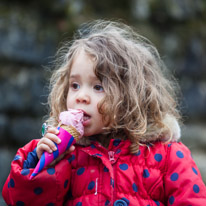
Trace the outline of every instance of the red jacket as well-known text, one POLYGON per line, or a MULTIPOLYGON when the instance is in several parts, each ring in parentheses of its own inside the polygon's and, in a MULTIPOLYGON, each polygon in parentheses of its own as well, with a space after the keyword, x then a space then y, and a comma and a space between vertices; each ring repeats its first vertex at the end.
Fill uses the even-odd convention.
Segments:
POLYGON ((49 168, 45 169, 30 181, 29 178, 34 169, 23 169, 23 166, 30 152, 36 147, 38 140, 34 140, 18 150, 17 154, 11 164, 11 170, 3 189, 3 196, 8 205, 27 206, 63 206, 90 206, 88 205, 97 206, 97 205, 104 206, 154 206, 173 205, 178 206, 191 205, 195 206, 206 205, 206 188, 201 178, 200 172, 192 158, 189 149, 181 143, 176 143, 165 144, 158 142, 153 145, 147 146, 141 146, 139 152, 134 155, 130 154, 129 149, 130 141, 111 140, 108 150, 102 147, 95 141, 91 146, 85 147, 77 145, 75 151, 68 155, 53 168, 49 168))

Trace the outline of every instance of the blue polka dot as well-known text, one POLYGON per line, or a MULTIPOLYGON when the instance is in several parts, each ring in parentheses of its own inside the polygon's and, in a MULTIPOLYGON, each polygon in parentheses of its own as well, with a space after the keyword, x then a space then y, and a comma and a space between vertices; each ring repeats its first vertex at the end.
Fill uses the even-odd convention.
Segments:
POLYGON ((107 206, 111 203, 109 202, 111 201, 107 200, 106 199, 105 206, 107 206))
POLYGON ((177 157, 182 158, 184 158, 184 154, 180 151, 177 151, 176 153, 177 157))
POLYGON ((125 171, 126 170, 128 169, 128 165, 125 163, 121 164, 119 166, 120 169, 125 171))
POLYGON ((16 161, 22 158, 21 157, 20 155, 16 155, 13 160, 14 161, 16 161))
POLYGON ((134 191, 134 192, 138 192, 138 188, 136 184, 134 182, 132 186, 132 187, 134 191))
POLYGON ((92 144, 89 146, 93 149, 97 147, 93 144, 92 144))
POLYGON ((75 155, 72 155, 68 160, 70 164, 74 159, 75 161, 75 155))
POLYGON ((154 199, 154 201, 157 206, 161 206, 160 205, 159 201, 155 201, 154 199))
POLYGON ((195 193, 199 193, 199 189, 200 190, 198 185, 196 184, 194 184, 193 189, 193 190, 195 193))
POLYGON ((95 182, 93 181, 91 181, 88 186, 88 190, 92 190, 94 188, 95 184, 95 182))
POLYGON ((193 171, 197 176, 198 174, 197 170, 193 167, 192 168, 193 171))
POLYGON ((128 206, 130 202, 129 201, 127 198, 124 197, 120 199, 124 200, 127 204, 128 206))
POLYGON ((171 147, 172 144, 170 144, 172 143, 168 144, 168 147, 171 147))
POLYGON ((17 201, 16 204, 16 206, 24 206, 25 205, 24 202, 20 201, 17 201))
POLYGON ((121 151, 121 149, 117 149, 116 154, 119 154, 121 151))
POLYGON ((155 154, 155 156, 154 157, 157 162, 160 162, 162 159, 162 155, 160 154, 155 154))
POLYGON ((178 180, 179 176, 178 173, 173 173, 170 178, 173 182, 174 181, 178 180))
POLYGON ((29 174, 30 172, 30 170, 28 169, 24 169, 21 171, 21 175, 25 176, 29 174))
POLYGON ((67 179, 64 183, 64 188, 66 188, 68 184, 69 180, 67 179))
POLYGON ((53 203, 49 203, 45 206, 55 206, 55 204, 53 203))
POLYGON ((149 169, 144 169, 143 173, 143 177, 146 178, 148 178, 150 175, 149 171, 147 170, 149 169))
POLYGON ((44 190, 40 187, 38 187, 34 189, 34 193, 37 195, 40 195, 43 191, 44 190))
POLYGON ((116 146, 118 146, 120 144, 121 140, 119 139, 117 139, 113 141, 113 145, 116 146))
POLYGON ((79 168, 77 171, 77 175, 82 175, 84 173, 85 169, 86 168, 79 168))
POLYGON ((105 166, 103 170, 105 172, 109 172, 109 169, 105 166))
POLYGON ((47 171, 47 173, 51 175, 55 174, 55 168, 48 168, 47 171))
POLYGON ((142 153, 141 152, 140 149, 138 152, 133 155, 138 156, 142 153))
POLYGON ((75 206, 82 206, 82 202, 78 202, 75 206))
POLYGON ((15 183, 13 179, 11 178, 9 182, 10 187, 13 188, 15 187, 15 183))
POLYGON ((93 155, 96 156, 102 157, 101 156, 103 155, 98 153, 93 155))
POLYGON ((172 204, 173 204, 175 200, 174 196, 170 196, 169 199, 169 203, 172 204))

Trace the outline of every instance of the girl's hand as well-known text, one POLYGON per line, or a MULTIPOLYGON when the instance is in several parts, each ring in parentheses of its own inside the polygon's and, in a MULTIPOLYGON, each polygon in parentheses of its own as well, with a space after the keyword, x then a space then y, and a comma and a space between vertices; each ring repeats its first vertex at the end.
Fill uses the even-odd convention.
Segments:
MULTIPOLYGON (((38 158, 40 159, 44 151, 48 151, 46 152, 51 153, 57 150, 56 145, 55 146, 54 142, 57 144, 61 143, 61 141, 59 137, 56 135, 60 132, 59 131, 56 127, 49 126, 47 132, 44 137, 41 138, 37 145, 37 149, 36 150, 38 158)), ((75 147, 72 145, 71 147, 56 159, 48 166, 52 166, 54 165, 59 161, 67 154, 73 151, 74 151, 75 147)))

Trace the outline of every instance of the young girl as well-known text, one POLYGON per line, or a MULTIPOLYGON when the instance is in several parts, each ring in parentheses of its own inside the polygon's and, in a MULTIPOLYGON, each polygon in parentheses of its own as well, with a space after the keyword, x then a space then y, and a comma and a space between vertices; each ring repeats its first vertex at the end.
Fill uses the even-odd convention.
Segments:
POLYGON ((160 58, 156 49, 144 38, 137 34, 129 27, 121 23, 105 21, 97 21, 82 27, 73 42, 65 45, 60 51, 60 57, 61 65, 55 70, 51 79, 51 92, 49 98, 50 116, 47 122, 50 126, 45 136, 39 140, 34 140, 18 150, 17 154, 11 164, 11 171, 3 189, 3 196, 8 205, 27 206, 39 205, 46 206, 80 206, 84 205, 117 206, 126 206, 201 205, 206 205, 206 188, 201 178, 201 174, 192 158, 188 148, 178 141, 180 137, 179 118, 176 102, 174 83, 166 78, 166 69, 160 58), (56 150, 55 143, 59 144, 58 132, 57 127, 59 113, 70 108, 84 110, 84 137, 60 158, 41 172, 31 180, 29 178, 38 160, 44 151, 52 152, 56 150))

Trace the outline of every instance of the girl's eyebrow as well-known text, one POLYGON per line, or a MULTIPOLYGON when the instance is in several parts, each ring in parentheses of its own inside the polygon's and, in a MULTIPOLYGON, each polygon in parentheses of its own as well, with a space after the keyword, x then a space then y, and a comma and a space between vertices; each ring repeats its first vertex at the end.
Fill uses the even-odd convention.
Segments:
POLYGON ((69 76, 69 79, 75 78, 79 78, 81 76, 77 74, 73 74, 69 76))
MULTIPOLYGON (((78 74, 73 74, 71 75, 70 75, 69 79, 73 79, 78 78, 76 79, 80 78, 80 75, 78 74)), ((90 76, 90 80, 97 81, 95 80, 100 80, 96 77, 98 76, 90 76)))

